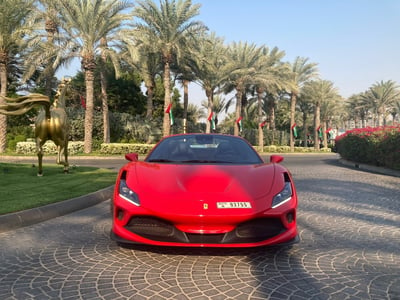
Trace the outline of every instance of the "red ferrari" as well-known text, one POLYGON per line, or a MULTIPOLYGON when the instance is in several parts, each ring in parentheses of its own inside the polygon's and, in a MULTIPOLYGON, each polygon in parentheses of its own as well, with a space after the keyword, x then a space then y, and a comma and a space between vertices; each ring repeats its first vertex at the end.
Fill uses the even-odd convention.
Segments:
POLYGON ((250 247, 293 243, 298 241, 296 221, 297 195, 290 172, 280 164, 284 157, 272 154, 267 164, 245 139, 235 136, 216 134, 182 134, 164 138, 157 144, 143 161, 138 161, 138 155, 134 153, 127 154, 128 163, 120 169, 115 188, 112 205, 112 223, 111 238, 120 244, 143 244, 163 246, 227 247, 250 247))

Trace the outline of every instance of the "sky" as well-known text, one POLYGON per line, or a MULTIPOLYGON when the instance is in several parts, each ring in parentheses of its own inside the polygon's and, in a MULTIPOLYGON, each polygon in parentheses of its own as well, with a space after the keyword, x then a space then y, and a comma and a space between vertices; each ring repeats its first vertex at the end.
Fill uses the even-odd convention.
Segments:
MULTIPOLYGON (((297 56, 309 58, 309 62, 317 63, 320 79, 332 81, 334 85, 345 99, 353 94, 364 92, 376 82, 391 80, 400 84, 400 0, 192 0, 192 2, 201 4, 200 13, 195 19, 203 22, 208 28, 219 36, 224 38, 226 44, 240 41, 255 44, 259 46, 265 45, 270 48, 277 47, 286 54, 282 61, 293 62, 297 56)), ((204 92, 198 86, 191 84, 189 92, 189 98, 191 102, 198 104, 206 98, 204 92)))

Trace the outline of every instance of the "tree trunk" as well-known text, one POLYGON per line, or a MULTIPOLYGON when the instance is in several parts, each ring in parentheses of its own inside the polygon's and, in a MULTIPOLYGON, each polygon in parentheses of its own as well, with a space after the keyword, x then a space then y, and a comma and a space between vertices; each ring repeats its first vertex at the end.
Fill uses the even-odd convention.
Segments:
POLYGON ((167 59, 164 65, 164 76, 163 80, 165 93, 164 102, 164 107, 163 128, 163 135, 164 137, 170 135, 170 118, 169 114, 165 113, 168 107, 171 102, 171 98, 170 93, 171 95, 170 88, 170 65, 167 59))
POLYGON ((303 147, 307 147, 308 146, 307 139, 308 135, 307 134, 307 113, 303 113, 303 119, 302 117, 303 123, 303 147))
POLYGON ((234 135, 237 136, 239 135, 239 124, 235 122, 241 117, 241 110, 242 96, 242 92, 241 88, 236 88, 237 93, 236 94, 236 101, 235 118, 234 135))
POLYGON ((49 65, 48 68, 48 72, 45 79, 45 95, 49 97, 50 100, 52 96, 53 86, 53 80, 55 73, 53 69, 49 65))
POLYGON ((262 96, 263 90, 259 88, 257 90, 257 94, 258 122, 258 145, 261 152, 263 152, 264 148, 264 141, 263 128, 261 125, 263 121, 262 98, 262 96))
POLYGON ((208 122, 208 118, 213 111, 213 101, 212 92, 208 89, 206 89, 207 105, 207 116, 206 129, 206 133, 210 133, 211 131, 211 124, 209 120, 208 122))
POLYGON ((146 81, 145 84, 147 90, 147 94, 146 113, 146 117, 147 119, 151 119, 153 114, 153 106, 154 88, 154 83, 150 80, 148 81, 146 81))
POLYGON ((314 124, 314 149, 318 151, 319 151, 320 147, 319 138, 319 134, 318 129, 320 126, 320 103, 317 102, 315 105, 314 124))
POLYGON ((184 95, 183 100, 184 98, 183 107, 183 123, 184 126, 183 130, 185 134, 186 132, 187 117, 188 103, 188 89, 189 81, 187 80, 183 80, 183 87, 184 95))
POLYGON ((93 126, 94 96, 94 71, 88 68, 85 72, 86 99, 85 121, 84 124, 85 128, 84 137, 84 152, 89 154, 92 150, 92 138, 93 126))
MULTIPOLYGON (((5 152, 6 148, 7 134, 7 119, 6 115, 0 114, 0 153, 1 153, 5 152)), ((0 67, 0 95, 2 96, 6 96, 7 94, 7 69, 5 64, 1 62, 0 67)), ((0 104, 4 104, 5 102, 6 101, 0 98, 0 104)))
POLYGON ((273 98, 271 103, 270 101, 270 126, 272 133, 272 140, 274 145, 276 144, 275 141, 276 134, 275 117, 275 101, 273 98))
POLYGON ((101 82, 101 89, 102 101, 103 121, 103 142, 106 143, 110 143, 110 139, 109 110, 108 105, 107 84, 106 73, 103 71, 100 72, 101 82))
POLYGON ((297 96, 295 93, 291 93, 290 108, 290 126, 289 130, 290 136, 290 151, 293 152, 294 152, 294 139, 291 128, 292 128, 295 123, 295 118, 296 104, 297 96))
POLYGON ((327 128, 327 124, 326 126, 327 122, 325 121, 323 121, 322 124, 323 140, 323 147, 326 148, 328 147, 327 134, 326 132, 327 128))
MULTIPOLYGON (((53 58, 50 62, 46 68, 47 69, 47 73, 45 79, 45 95, 49 97, 50 100, 52 96, 53 80, 53 79, 55 75, 55 71, 52 66, 52 63, 53 65, 55 59, 53 58)), ((45 29, 47 33, 47 41, 50 45, 54 46, 54 38, 58 28, 58 24, 51 19, 52 18, 47 17, 45 25, 45 29)), ((54 15, 57 13, 53 9, 49 9, 48 13, 52 15, 54 15)))

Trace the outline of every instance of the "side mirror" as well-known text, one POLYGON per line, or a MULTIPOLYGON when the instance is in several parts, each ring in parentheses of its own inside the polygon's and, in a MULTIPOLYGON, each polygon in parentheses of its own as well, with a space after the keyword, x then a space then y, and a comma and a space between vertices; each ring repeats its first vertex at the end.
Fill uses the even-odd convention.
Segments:
POLYGON ((271 155, 270 158, 270 162, 273 163, 279 163, 283 161, 284 159, 284 157, 279 155, 271 155))
POLYGON ((138 153, 129 153, 125 154, 125 159, 129 161, 136 162, 134 161, 138 161, 138 153))

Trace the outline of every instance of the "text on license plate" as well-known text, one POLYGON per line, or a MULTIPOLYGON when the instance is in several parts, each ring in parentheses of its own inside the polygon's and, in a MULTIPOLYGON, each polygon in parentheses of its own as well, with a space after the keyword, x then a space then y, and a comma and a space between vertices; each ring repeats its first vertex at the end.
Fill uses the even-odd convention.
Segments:
POLYGON ((221 209, 230 208, 251 208, 251 203, 249 202, 217 202, 217 208, 221 209))

